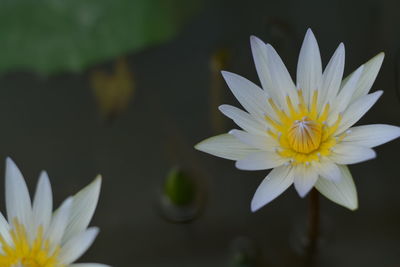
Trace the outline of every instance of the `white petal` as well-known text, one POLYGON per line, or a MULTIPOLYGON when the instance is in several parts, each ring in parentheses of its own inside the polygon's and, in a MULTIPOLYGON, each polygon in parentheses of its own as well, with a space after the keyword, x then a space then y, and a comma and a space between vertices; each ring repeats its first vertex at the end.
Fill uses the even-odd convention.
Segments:
POLYGON ((358 98, 367 95, 370 90, 374 82, 381 67, 384 57, 384 53, 382 52, 377 55, 364 64, 365 66, 363 73, 358 83, 357 84, 357 88, 354 94, 353 93, 352 101, 353 101, 358 98))
POLYGON ((91 227, 84 231, 71 238, 62 248, 60 252, 59 259, 63 264, 70 264, 76 260, 85 253, 87 249, 91 246, 95 239, 99 231, 99 229, 95 227, 91 227))
POLYGON ((311 29, 308 29, 303 42, 300 52, 297 68, 297 88, 302 89, 304 93, 303 93, 306 100, 309 104, 311 97, 311 92, 318 89, 320 85, 322 77, 322 67, 320 53, 318 45, 313 33, 312 33, 311 29))
POLYGON ((322 79, 321 85, 319 91, 320 97, 320 109, 324 107, 325 103, 332 102, 336 97, 340 87, 342 80, 344 68, 345 58, 345 52, 343 43, 341 43, 336 50, 334 54, 328 64, 323 74, 322 79))
POLYGON ((336 120, 338 113, 345 111, 349 104, 352 96, 357 87, 356 86, 359 80, 364 68, 364 66, 360 66, 354 73, 344 84, 338 95, 335 99, 334 103, 332 106, 332 112, 330 113, 334 114, 333 119, 336 120))
POLYGON ((321 177, 330 180, 335 181, 339 181, 342 175, 340 170, 337 164, 326 158, 320 160, 320 162, 313 162, 312 165, 316 170, 321 177))
POLYGON ((73 202, 69 222, 67 227, 63 238, 63 242, 67 241, 71 237, 85 230, 89 224, 92 218, 97 205, 100 192, 102 178, 98 175, 93 182, 81 190, 75 195, 73 197, 73 202))
POLYGON ((267 110, 267 102, 268 96, 265 91, 264 91, 256 85, 243 77, 230 72, 222 71, 223 76, 230 89, 239 102, 247 111, 258 119, 263 120, 264 114, 267 110))
POLYGON ((111 266, 103 264, 95 263, 78 263, 76 264, 72 264, 68 266, 70 267, 111 267, 111 266))
POLYGON ((13 161, 9 158, 6 159, 5 189, 6 203, 6 207, 8 220, 11 224, 16 217, 19 222, 29 229, 32 216, 31 202, 28 190, 26 184, 22 175, 20 171, 13 161))
POLYGON ((354 145, 369 147, 373 147, 378 146, 385 143, 397 138, 400 136, 400 127, 390 125, 380 124, 376 124, 374 125, 368 125, 353 127, 349 129, 344 138, 342 142, 348 143, 354 145))
POLYGON ((340 164, 353 164, 361 162, 372 159, 376 157, 376 155, 375 151, 367 147, 352 145, 348 144, 341 143, 334 146, 332 154, 330 155, 330 159, 334 161, 335 163, 340 164))
POLYGON ((283 105, 283 108, 288 105, 285 105, 286 101, 285 99, 286 95, 289 95, 293 102, 297 105, 297 91, 292 79, 284 64, 279 56, 275 50, 271 45, 267 44, 266 43, 267 63, 267 73, 270 78, 270 86, 271 96, 276 100, 283 105))
POLYGON ((247 145, 248 145, 254 148, 263 150, 268 151, 275 151, 277 146, 279 145, 276 141, 276 140, 265 134, 261 135, 256 135, 245 132, 240 130, 236 130, 234 129, 228 133, 234 136, 239 140, 247 145))
POLYGON ((295 168, 294 173, 294 186, 300 197, 305 197, 305 196, 314 186, 318 178, 318 173, 314 171, 311 167, 308 167, 303 165, 299 165, 295 168))
MULTIPOLYGON (((10 234, 10 226, 6 219, 4 217, 2 213, 0 213, 0 235, 4 240, 7 244, 12 245, 12 238, 10 234)), ((0 246, 1 248, 1 244, 0 246)))
POLYGON ((257 150, 249 146, 238 140, 235 136, 228 134, 223 134, 219 135, 204 140, 196 145, 195 148, 200 151, 219 157, 231 160, 236 160, 240 159, 253 152, 257 150))
POLYGON ((342 118, 341 123, 337 131, 338 134, 343 132, 356 123, 376 102, 382 94, 384 92, 380 91, 378 91, 371 94, 369 94, 360 98, 354 102, 348 107, 344 113, 342 118))
POLYGON ((268 72, 268 67, 267 63, 268 61, 267 56, 267 52, 266 47, 264 42, 258 38, 254 36, 251 36, 250 39, 252 53, 255 64, 256 70, 262 86, 265 90, 270 91, 272 88, 272 84, 270 84, 270 76, 268 72))
POLYGON ((263 151, 258 151, 260 152, 255 152, 250 154, 244 158, 240 160, 236 161, 236 162, 235 166, 239 169, 244 170, 262 170, 274 168, 284 164, 284 163, 288 161, 288 160, 283 158, 275 152, 263 151))
POLYGON ((315 185, 315 186, 319 192, 332 201, 349 209, 354 210, 358 208, 358 204, 357 193, 351 173, 349 171, 347 166, 339 166, 342 174, 342 178, 338 181, 333 181, 325 179, 319 179, 315 185))
POLYGON ((274 199, 282 193, 293 183, 294 179, 294 173, 291 167, 287 166, 280 166, 280 167, 273 169, 262 182, 257 189, 251 203, 251 210, 254 212, 274 199))
POLYGON ((63 202, 54 214, 52 220, 48 229, 46 233, 45 232, 46 237, 50 240, 51 245, 55 246, 60 245, 61 242, 64 234, 65 234, 65 230, 68 223, 68 220, 71 213, 71 209, 73 200, 71 196, 63 202))
POLYGON ((35 228, 39 227, 41 225, 43 226, 43 230, 46 231, 50 223, 52 214, 52 192, 51 187, 47 173, 45 171, 41 172, 37 186, 35 195, 33 203, 33 217, 35 228))
POLYGON ((221 105, 220 107, 219 105, 219 110, 226 116, 231 119, 240 127, 246 131, 251 133, 258 134, 264 134, 266 129, 249 114, 243 111, 242 110, 230 105, 221 105))

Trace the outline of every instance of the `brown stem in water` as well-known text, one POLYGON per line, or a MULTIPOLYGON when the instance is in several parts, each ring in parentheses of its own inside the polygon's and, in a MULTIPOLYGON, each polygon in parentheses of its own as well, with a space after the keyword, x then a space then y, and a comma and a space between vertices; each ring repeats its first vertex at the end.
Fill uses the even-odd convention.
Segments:
POLYGON ((314 187, 311 192, 309 197, 308 232, 308 241, 306 249, 306 266, 313 266, 315 262, 315 256, 317 251, 317 247, 320 230, 320 222, 319 193, 314 187))

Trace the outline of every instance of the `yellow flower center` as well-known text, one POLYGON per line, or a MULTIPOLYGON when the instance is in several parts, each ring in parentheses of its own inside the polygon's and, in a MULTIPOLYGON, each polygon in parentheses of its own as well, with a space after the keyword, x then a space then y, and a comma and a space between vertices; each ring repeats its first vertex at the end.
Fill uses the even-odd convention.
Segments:
POLYGON ((290 147, 295 151, 301 153, 309 153, 319 148, 321 142, 322 134, 322 125, 317 121, 310 120, 308 117, 305 117, 301 120, 295 120, 292 126, 288 129, 287 136, 290 147))
POLYGON ((306 105, 302 92, 302 90, 298 90, 298 106, 293 105, 292 101, 288 95, 286 99, 287 108, 286 112, 278 107, 271 98, 268 101, 275 113, 276 117, 266 116, 264 117, 271 127, 268 131, 268 134, 277 140, 279 144, 277 151, 282 157, 288 158, 292 165, 303 164, 307 165, 313 161, 319 161, 320 157, 329 155, 333 146, 345 136, 341 135, 337 139, 334 135, 341 121, 341 114, 332 125, 328 125, 326 121, 331 107, 327 103, 318 113, 318 90, 313 91, 312 100, 309 106, 306 105))
POLYGON ((36 237, 32 238, 29 237, 24 226, 15 219, 12 230, 10 230, 11 240, 11 245, 1 236, 0 237, 1 250, 0 255, 0 266, 3 267, 66 267, 58 262, 58 258, 60 247, 58 246, 51 246, 50 241, 43 236, 43 227, 39 227, 36 234, 36 237))

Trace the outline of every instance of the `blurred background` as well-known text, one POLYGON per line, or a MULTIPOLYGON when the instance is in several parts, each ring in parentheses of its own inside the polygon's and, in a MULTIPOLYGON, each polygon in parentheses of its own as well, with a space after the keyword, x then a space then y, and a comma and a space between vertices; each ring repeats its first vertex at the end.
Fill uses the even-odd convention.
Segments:
MULTIPOLYGON (((358 124, 379 123, 400 125, 400 3, 394 0, 320 1, 265 1, 103 0, 0 0, 0 159, 10 156, 15 160, 33 191, 39 173, 43 168, 49 172, 57 205, 67 196, 73 194, 90 182, 100 172, 103 176, 103 185, 99 204, 92 223, 102 229, 97 240, 79 262, 100 262, 116 266, 167 267, 228 266, 301 266, 306 232, 307 199, 299 199, 293 188, 256 213, 250 213, 250 201, 257 187, 268 172, 247 172, 236 170, 232 162, 207 155, 192 149, 196 143, 208 137, 228 131, 235 126, 216 109, 222 103, 238 105, 221 78, 220 69, 238 73, 259 84, 251 54, 248 36, 255 35, 275 46, 294 78, 300 46, 307 28, 311 27, 318 40, 324 66, 340 42, 347 46, 345 76, 382 50, 386 53, 384 64, 372 90, 385 90, 380 100, 358 124)), ((316 266, 400 266, 400 177, 398 168, 400 144, 399 140, 377 147, 378 159, 350 167, 359 193, 360 208, 353 213, 323 198, 321 205, 322 232, 316 266)), ((4 194, 0 201, 4 212, 4 194)))

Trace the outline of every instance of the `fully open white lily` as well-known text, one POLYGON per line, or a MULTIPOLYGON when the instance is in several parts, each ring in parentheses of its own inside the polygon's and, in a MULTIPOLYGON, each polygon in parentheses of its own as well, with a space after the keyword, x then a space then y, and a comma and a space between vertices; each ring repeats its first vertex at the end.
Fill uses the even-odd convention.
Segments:
POLYGON ((310 28, 306 34, 300 53, 297 68, 297 83, 295 84, 278 54, 271 45, 266 44, 256 37, 251 36, 251 46, 257 72, 261 82, 262 88, 238 75, 223 71, 222 75, 234 95, 246 111, 227 105, 220 106, 221 112, 235 122, 243 130, 233 130, 228 133, 207 139, 194 146, 199 150, 220 157, 236 161, 236 167, 243 170, 256 170, 273 169, 262 182, 255 194, 251 204, 252 212, 257 210, 271 201, 293 184, 299 195, 303 197, 314 187, 331 200, 352 210, 358 207, 357 192, 351 175, 346 165, 360 162, 374 158, 376 154, 371 148, 394 139, 400 136, 400 127, 381 124, 351 127, 374 105, 383 91, 369 92, 382 64, 384 54, 380 53, 356 70, 347 78, 343 80, 345 53, 344 45, 340 43, 323 72, 318 44, 310 28))

